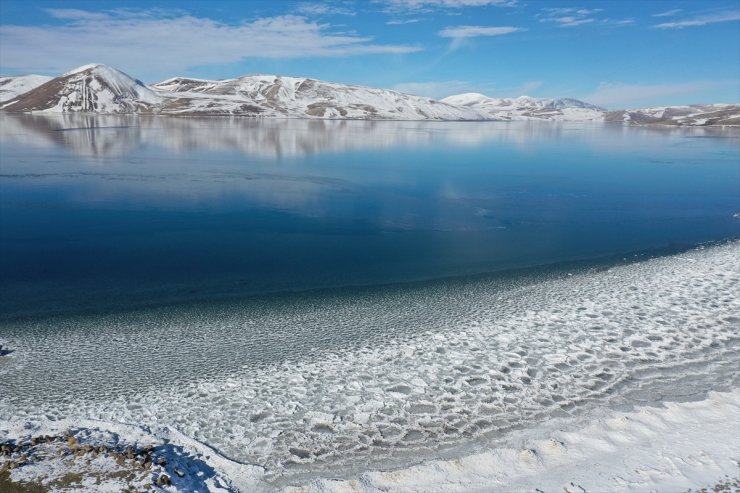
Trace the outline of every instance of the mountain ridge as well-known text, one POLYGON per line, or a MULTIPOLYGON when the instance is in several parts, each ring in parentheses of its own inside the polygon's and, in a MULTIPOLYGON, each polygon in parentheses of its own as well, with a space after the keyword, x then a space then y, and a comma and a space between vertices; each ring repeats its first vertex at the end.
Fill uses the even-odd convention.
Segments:
POLYGON ((131 113, 194 116, 230 116, 326 119, 401 120, 437 120, 450 121, 485 120, 490 121, 523 120, 616 122, 632 124, 695 125, 740 125, 740 105, 724 104, 669 106, 626 110, 609 110, 572 98, 534 98, 527 96, 512 98, 494 98, 478 93, 464 93, 437 100, 386 89, 329 82, 310 78, 260 74, 217 80, 182 77, 174 77, 149 85, 107 65, 94 63, 79 67, 54 78, 39 76, 0 77, 0 110, 8 112, 46 112, 50 113, 87 112, 108 114, 131 113))

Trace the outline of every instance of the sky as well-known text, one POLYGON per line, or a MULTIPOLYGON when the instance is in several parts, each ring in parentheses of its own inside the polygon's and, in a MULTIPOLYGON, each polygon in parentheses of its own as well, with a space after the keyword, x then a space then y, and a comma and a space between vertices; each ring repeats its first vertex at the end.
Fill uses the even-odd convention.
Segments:
POLYGON ((284 0, 200 1, 0 0, 0 74, 6 76, 32 73, 55 76, 87 63, 105 63, 149 84, 174 76, 220 79, 258 73, 315 78, 334 82, 383 87, 435 98, 475 91, 494 97, 573 97, 609 108, 717 102, 740 103, 740 0, 337 0, 315 1, 284 0))

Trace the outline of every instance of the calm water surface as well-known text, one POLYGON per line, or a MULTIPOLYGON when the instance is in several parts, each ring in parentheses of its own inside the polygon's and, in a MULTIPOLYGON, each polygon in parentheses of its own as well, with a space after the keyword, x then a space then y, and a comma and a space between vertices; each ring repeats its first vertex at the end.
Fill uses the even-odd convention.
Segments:
POLYGON ((336 286, 377 284, 481 273, 657 248, 691 246, 701 242, 739 237, 740 221, 732 215, 740 210, 740 134, 737 130, 644 128, 573 123, 487 122, 388 122, 213 119, 63 115, 0 115, 0 316, 7 318, 65 311, 92 310, 174 301, 336 286))

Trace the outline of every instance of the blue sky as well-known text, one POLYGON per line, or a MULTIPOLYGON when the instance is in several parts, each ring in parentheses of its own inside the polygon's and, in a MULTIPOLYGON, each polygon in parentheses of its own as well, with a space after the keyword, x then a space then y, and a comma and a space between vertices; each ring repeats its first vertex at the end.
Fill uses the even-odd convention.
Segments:
POLYGON ((89 62, 106 63, 148 83, 177 75, 206 78, 226 78, 253 73, 305 76, 332 81, 390 88, 437 98, 463 92, 481 92, 491 96, 575 97, 610 108, 705 102, 740 102, 740 0, 358 0, 300 1, 286 0, 126 2, 78 0, 53 1, 1 0, 0 5, 0 74, 7 75, 30 73, 56 75, 89 62))

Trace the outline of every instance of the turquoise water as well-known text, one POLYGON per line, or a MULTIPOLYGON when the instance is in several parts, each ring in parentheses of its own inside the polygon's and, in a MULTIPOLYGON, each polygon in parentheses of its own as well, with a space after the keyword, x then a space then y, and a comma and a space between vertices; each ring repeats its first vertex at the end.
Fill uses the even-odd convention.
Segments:
POLYGON ((692 130, 527 122, 379 122, 164 118, 63 115, 1 115, 0 130, 0 316, 7 318, 63 312, 95 311, 161 303, 353 285, 358 286, 476 274, 653 249, 689 247, 702 242, 739 237, 740 221, 732 215, 740 210, 740 132, 728 130, 692 130))

